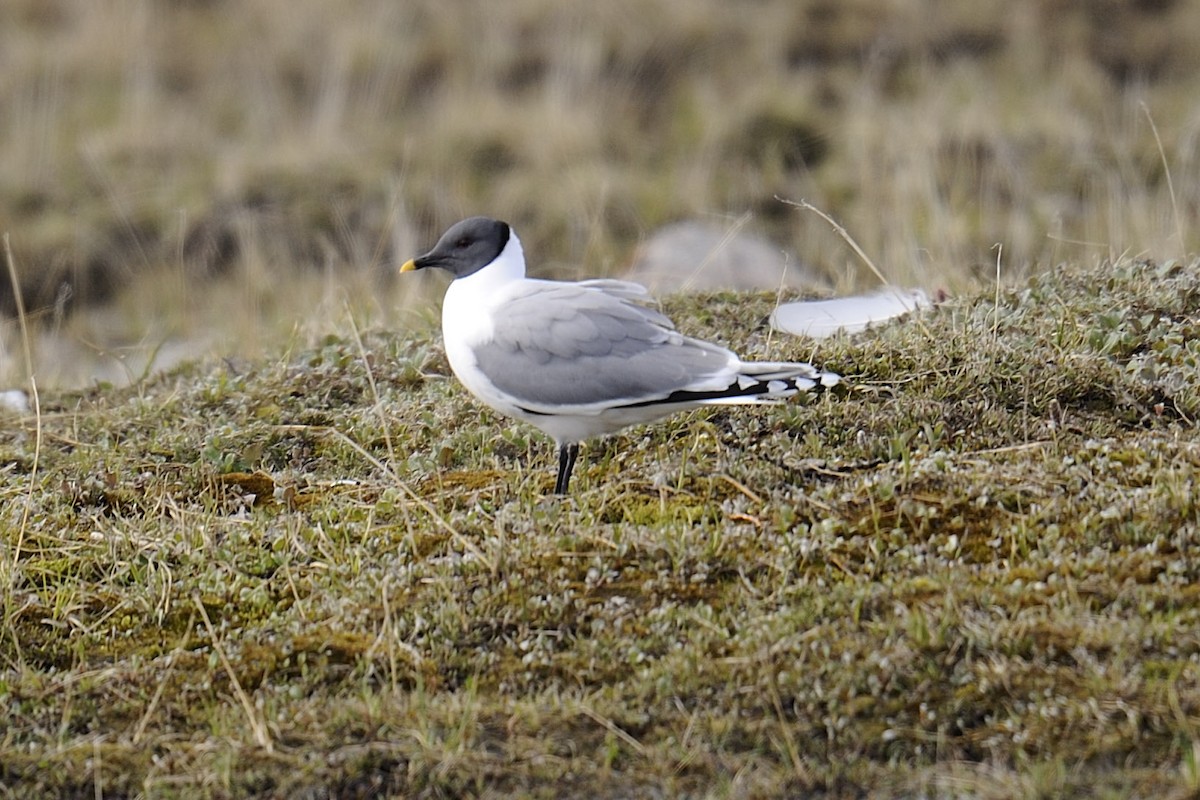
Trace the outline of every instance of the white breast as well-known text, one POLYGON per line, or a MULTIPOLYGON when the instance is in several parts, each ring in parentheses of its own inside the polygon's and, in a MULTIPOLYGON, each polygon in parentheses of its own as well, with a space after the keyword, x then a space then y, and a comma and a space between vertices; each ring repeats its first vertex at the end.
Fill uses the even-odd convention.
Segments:
POLYGON ((462 384, 480 399, 503 413, 512 415, 512 406, 501 396, 478 368, 474 351, 476 347, 491 341, 494 335, 494 313, 505 301, 507 295, 525 276, 525 264, 522 247, 515 233, 511 233, 508 243, 495 261, 470 276, 455 279, 447 289, 442 308, 442 322, 444 346, 452 369, 462 384))

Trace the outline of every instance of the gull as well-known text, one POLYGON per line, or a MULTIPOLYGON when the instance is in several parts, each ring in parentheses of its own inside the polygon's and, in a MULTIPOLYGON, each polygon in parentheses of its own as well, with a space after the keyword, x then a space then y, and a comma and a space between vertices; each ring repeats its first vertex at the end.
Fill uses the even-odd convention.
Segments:
POLYGON ((839 383, 839 376, 802 362, 745 362, 725 347, 679 334, 670 319, 651 307, 647 290, 638 284, 609 278, 569 282, 527 278, 523 249, 517 235, 506 222, 474 216, 452 225, 429 252, 403 263, 401 272, 439 267, 453 275, 442 305, 442 326, 445 351, 454 374, 471 394, 501 414, 531 424, 554 439, 559 456, 555 493, 565 496, 582 441, 698 406, 776 403, 804 391, 827 389, 839 383))

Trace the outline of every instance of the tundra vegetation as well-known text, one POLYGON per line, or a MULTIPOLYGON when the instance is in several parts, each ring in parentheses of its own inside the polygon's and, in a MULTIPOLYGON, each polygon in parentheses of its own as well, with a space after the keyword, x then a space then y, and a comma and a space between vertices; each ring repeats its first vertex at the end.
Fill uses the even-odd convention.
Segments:
POLYGON ((1200 468, 1200 262, 1195 261, 1200 133, 1196 3, 1029 0, 991 5, 916 2, 614 3, 486 2, 12 2, 0 5, 0 219, 13 251, 0 358, 7 385, 30 388, 34 411, 0 415, 0 780, 6 797, 125 797, 1196 797, 1200 790, 1200 511, 1193 497, 1200 468), (615 274, 643 234, 677 218, 703 217, 763 231, 842 288, 872 287, 878 280, 823 218, 776 199, 807 200, 839 220, 890 281, 952 292, 932 313, 818 344, 763 328, 776 293, 669 296, 663 306, 685 332, 720 341, 750 358, 814 360, 848 378, 839 392, 774 408, 697 411, 595 443, 582 453, 570 498, 551 498, 553 448, 534 432, 482 409, 453 380, 438 342, 434 301, 387 274, 453 220, 477 211, 510 218, 541 275, 615 274), (166 372, 151 367, 167 350, 194 357, 166 372))

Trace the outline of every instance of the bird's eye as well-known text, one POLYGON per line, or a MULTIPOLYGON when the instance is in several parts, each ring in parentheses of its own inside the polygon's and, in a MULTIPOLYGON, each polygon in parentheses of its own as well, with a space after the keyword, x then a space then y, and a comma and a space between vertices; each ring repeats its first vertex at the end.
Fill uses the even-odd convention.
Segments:
POLYGON ((470 245, 470 241, 467 237, 463 237, 456 240, 455 247, 459 249, 464 249, 470 245))

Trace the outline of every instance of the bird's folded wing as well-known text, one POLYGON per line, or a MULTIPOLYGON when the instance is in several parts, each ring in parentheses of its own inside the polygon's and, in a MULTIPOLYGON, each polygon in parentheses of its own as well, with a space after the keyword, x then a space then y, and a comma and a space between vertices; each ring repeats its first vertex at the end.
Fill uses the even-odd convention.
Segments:
POLYGON ((615 279, 591 279, 578 282, 576 286, 599 290, 607 294, 621 299, 634 301, 640 303, 649 303, 653 301, 646 287, 638 283, 615 279))
POLYGON ((494 339, 474 347, 477 365, 492 384, 528 411, 554 414, 568 407, 581 412, 666 397, 677 391, 719 389, 728 384, 739 362, 735 355, 721 347, 682 336, 662 313, 633 302, 646 294, 639 285, 616 281, 592 281, 576 284, 531 281, 494 311, 494 339))

